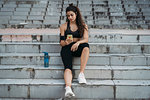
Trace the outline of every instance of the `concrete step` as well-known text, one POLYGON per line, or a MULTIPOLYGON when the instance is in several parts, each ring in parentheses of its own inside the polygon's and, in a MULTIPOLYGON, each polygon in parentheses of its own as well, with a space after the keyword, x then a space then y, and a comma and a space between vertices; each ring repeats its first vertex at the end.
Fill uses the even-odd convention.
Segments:
MULTIPOLYGON (((40 98, 32 99, 25 99, 21 98, 23 99, 19 98, 20 99, 16 98, 0 98, 0 100, 69 100, 64 98, 54 99, 38 99, 40 98)), ((81 98, 83 99, 79 98, 81 99, 72 98, 71 100, 115 100, 113 99, 87 99, 81 98)), ((122 99, 114 99, 117 100, 124 100, 122 99)))
MULTIPOLYGON (((150 80, 150 67, 146 66, 86 66, 85 75, 86 79, 92 79, 109 80, 150 80)), ((16 65, 17 66, 11 65, 0 65, 0 79, 63 79, 64 69, 64 67, 62 66, 51 66, 47 68, 45 68, 42 66, 30 65, 26 66, 22 66, 16 65)), ((73 75, 74 79, 77 79, 80 69, 80 66, 73 66, 73 75)))
POLYGON ((83 14, 84 19, 90 28, 91 27, 106 29, 110 28, 131 29, 149 29, 149 20, 146 20, 145 17, 149 17, 149 14, 143 15, 144 12, 149 13, 149 9, 148 9, 150 4, 149 0, 139 1, 134 1, 136 0, 131 1, 123 0, 124 1, 117 0, 113 1, 105 0, 97 1, 99 0, 88 0, 90 1, 82 0, 78 0, 72 1, 74 0, 68 1, 70 0, 64 1, 51 1, 43 0, 45 1, 37 0, 27 0, 23 1, 19 0, 14 0, 10 2, 9 1, 1 0, 0 4, 1 16, 0 16, 2 20, 0 23, 0 28, 54 28, 59 27, 61 22, 61 25, 64 21, 65 23, 65 10, 68 5, 68 4, 72 3, 78 6, 81 10, 81 14, 83 14), (94 18, 86 18, 90 16, 89 15, 92 17, 115 17, 116 20, 124 19, 125 22, 123 23, 120 22, 118 26, 118 23, 111 23, 111 19, 107 21, 109 21, 109 23, 104 21, 98 21, 94 18), (29 17, 21 17, 21 15, 27 16, 29 17), (132 13, 135 13, 134 16, 131 16, 132 13), (7 18, 7 21, 3 22, 4 18, 6 20, 7 18), (21 24, 22 22, 26 22, 26 24, 21 24), (22 12, 23 14, 18 13, 18 12, 22 12), (20 16, 16 18, 16 15, 20 16), (45 19, 49 19, 46 22, 45 19), (135 17, 135 16, 139 16, 140 17, 135 17), (18 20, 20 21, 18 23, 17 19, 18 20), (118 8, 116 9, 113 8, 118 8), (10 13, 7 12, 12 12, 10 13), (53 16, 51 17, 48 16, 53 16), (143 16, 144 18, 141 17, 143 16), (11 19, 13 18, 14 20, 11 19))
MULTIPOLYGON (((89 59, 87 63, 87 65, 92 65, 92 66, 96 65, 101 66, 105 65, 114 66, 149 66, 150 64, 150 54, 104 54, 90 53, 89 59)), ((44 54, 40 53, 0 53, 0 64, 3 65, 43 65, 44 63, 44 54)), ((60 55, 60 53, 49 53, 50 59, 49 61, 50 65, 63 65, 62 62, 60 55)), ((73 64, 76 65, 80 65, 80 61, 79 57, 75 57, 73 60, 73 64)))
MULTIPOLYGON (((74 99, 118 99, 149 99, 150 97, 150 80, 87 80, 87 84, 86 85, 82 85, 78 84, 77 80, 73 80, 72 88, 76 96, 75 95, 74 99)), ((51 79, 0 79, 0 98, 16 98, 37 99, 63 99, 65 90, 64 89, 64 80, 62 79, 57 80, 51 79)))
MULTIPOLYGON (((72 87, 74 92, 75 92, 76 96, 73 100, 104 100, 108 99, 115 100, 123 100, 140 99, 149 100, 150 98, 150 61, 150 30, 111 30, 89 29, 90 56, 86 67, 85 74, 87 81, 87 85, 82 85, 78 84, 77 79, 79 73, 80 65, 80 58, 76 56, 73 60, 73 73, 74 75, 72 87)), ((33 29, 26 30, 22 29, 14 30, 9 29, 3 30, 0 29, 0 100, 18 99, 33 100, 65 100, 64 95, 65 90, 64 89, 65 84, 63 78, 63 74, 64 70, 62 62, 60 55, 59 34, 59 29, 47 29, 43 30, 33 29), (50 65, 48 68, 44 68, 44 56, 43 51, 49 52, 50 60, 50 65)))
MULTIPOLYGON (((102 29, 89 29, 89 42, 95 42, 106 43, 110 43, 114 42, 121 43, 127 42, 128 43, 142 43, 146 42, 150 43, 150 30, 126 30, 108 29, 109 30, 105 29, 101 30, 102 29)), ((0 29, 0 33, 1 41, 8 41, 10 42, 15 41, 19 41, 34 42, 36 41, 41 42, 59 42, 59 29, 16 29, 18 30, 12 29, 0 29)))
MULTIPOLYGON (((96 34, 92 33, 94 34, 89 34, 89 42, 94 42, 98 43, 96 42, 105 43, 113 43, 111 42, 118 43, 122 43, 126 42, 127 43, 143 43, 147 42, 149 43, 150 41, 149 39, 150 37, 149 33, 148 35, 146 34, 147 35, 142 34, 138 35, 139 34, 106 34, 108 33, 103 34, 99 33, 96 34)), ((3 34, 1 36, 1 41, 14 42, 22 41, 25 42, 36 42, 34 41, 43 42, 59 42, 59 34, 47 34, 37 35, 39 34, 31 35, 23 34, 15 35, 15 32, 13 35, 9 35, 3 34)))
MULTIPOLYGON (((39 42, 35 42, 31 43, 27 42, 1 42, 0 45, 0 52, 3 53, 41 53, 45 51, 51 53, 59 53, 61 51, 61 47, 59 43, 55 43, 39 42)), ((89 43, 90 45, 90 52, 93 53, 123 53, 127 54, 128 53, 150 53, 150 43, 89 43)))
MULTIPOLYGON (((47 68, 45 68, 42 66, 31 65, 27 66, 21 66, 5 65, 0 65, 0 79, 8 79, 6 78, 11 79, 63 79, 64 77, 63 78, 64 72, 64 67, 62 66, 51 66, 47 68)), ((86 69, 85 74, 87 79, 111 79, 112 75, 111 77, 111 70, 110 66, 86 66, 86 69), (94 72, 95 72, 95 74, 91 74, 94 72)), ((76 80, 77 78, 80 70, 80 66, 73 66, 73 76, 76 80)))

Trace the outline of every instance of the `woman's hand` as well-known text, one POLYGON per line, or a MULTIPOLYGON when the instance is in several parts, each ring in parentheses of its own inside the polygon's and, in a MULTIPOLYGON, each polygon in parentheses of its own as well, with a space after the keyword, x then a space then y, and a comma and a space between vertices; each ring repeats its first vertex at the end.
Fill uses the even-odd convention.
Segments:
POLYGON ((78 49, 79 43, 77 41, 76 43, 72 45, 71 50, 72 51, 74 52, 75 51, 78 49))
POLYGON ((66 45, 68 45, 74 41, 71 39, 66 39, 65 41, 66 45))

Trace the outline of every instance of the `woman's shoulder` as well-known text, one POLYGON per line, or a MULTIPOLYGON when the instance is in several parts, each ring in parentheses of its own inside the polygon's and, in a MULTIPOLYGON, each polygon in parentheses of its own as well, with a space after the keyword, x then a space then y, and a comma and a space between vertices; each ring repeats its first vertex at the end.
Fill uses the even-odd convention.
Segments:
POLYGON ((66 30, 67 28, 67 22, 63 23, 65 24, 61 24, 60 29, 66 30))
POLYGON ((84 24, 85 29, 88 30, 88 25, 86 24, 84 24))

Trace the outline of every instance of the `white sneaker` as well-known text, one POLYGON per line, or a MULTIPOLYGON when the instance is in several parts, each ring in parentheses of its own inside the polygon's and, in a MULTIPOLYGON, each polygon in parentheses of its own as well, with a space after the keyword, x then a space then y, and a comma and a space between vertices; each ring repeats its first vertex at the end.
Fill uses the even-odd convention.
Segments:
POLYGON ((80 73, 78 77, 78 80, 80 84, 86 84, 86 80, 84 74, 85 73, 80 73))
POLYGON ((65 96, 67 98, 71 98, 75 96, 75 95, 72 91, 71 87, 68 86, 64 89, 66 89, 65 96))

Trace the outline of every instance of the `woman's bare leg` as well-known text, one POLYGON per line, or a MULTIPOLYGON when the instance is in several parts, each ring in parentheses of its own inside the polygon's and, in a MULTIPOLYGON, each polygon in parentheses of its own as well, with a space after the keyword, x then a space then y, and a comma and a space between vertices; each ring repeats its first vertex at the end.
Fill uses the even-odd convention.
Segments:
POLYGON ((66 86, 65 89, 66 90, 65 95, 66 98, 70 98, 76 95, 72 92, 71 86, 72 80, 72 71, 70 69, 66 69, 64 73, 64 78, 66 86))
POLYGON ((81 57, 81 62, 80 69, 80 73, 84 73, 85 68, 89 57, 89 48, 87 47, 85 47, 82 52, 81 57))
POLYGON ((65 69, 64 74, 64 78, 66 86, 70 86, 71 88, 72 78, 72 71, 69 69, 65 69))

